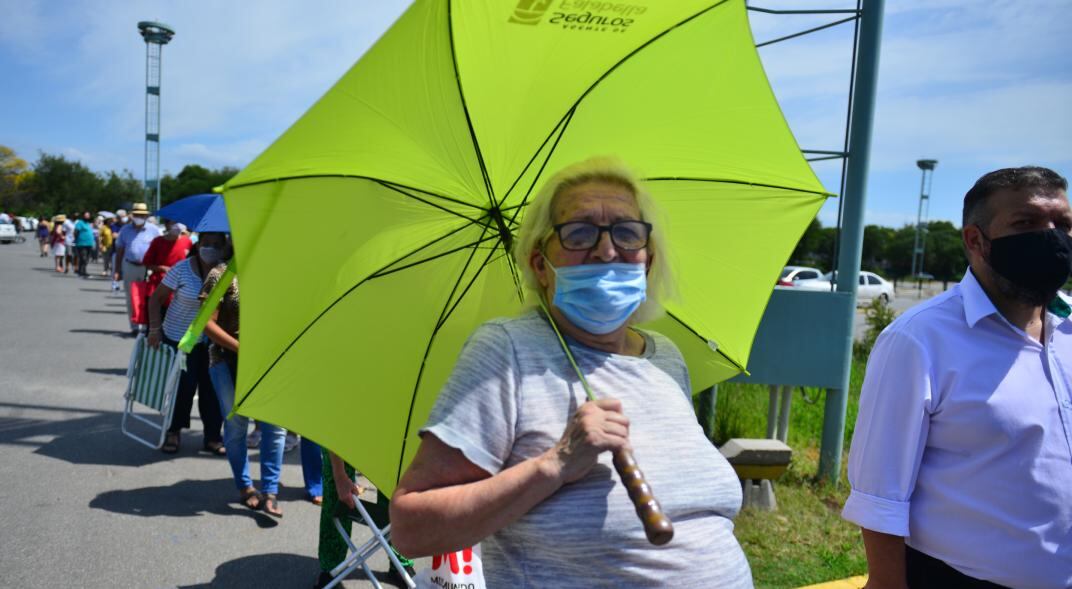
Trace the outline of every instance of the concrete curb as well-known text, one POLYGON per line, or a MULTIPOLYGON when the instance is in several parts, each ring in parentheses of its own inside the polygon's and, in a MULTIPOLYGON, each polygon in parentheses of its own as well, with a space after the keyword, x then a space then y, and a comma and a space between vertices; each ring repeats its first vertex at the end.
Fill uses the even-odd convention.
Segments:
POLYGON ((863 575, 840 580, 821 583, 799 588, 800 589, 862 589, 866 584, 867 580, 867 576, 863 575))

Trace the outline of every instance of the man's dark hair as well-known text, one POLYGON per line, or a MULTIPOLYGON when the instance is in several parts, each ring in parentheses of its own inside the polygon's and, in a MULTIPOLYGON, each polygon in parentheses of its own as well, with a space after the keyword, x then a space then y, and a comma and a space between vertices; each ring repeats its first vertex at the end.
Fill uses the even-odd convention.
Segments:
POLYGON ((1016 190, 1029 189, 1040 189, 1046 191, 1067 190, 1068 183, 1066 179, 1050 169, 1037 166, 1025 166, 1016 168, 1005 168, 990 172, 981 177, 965 195, 963 207, 963 226, 975 224, 981 227, 988 227, 994 216, 988 205, 988 199, 995 192, 1005 189, 1016 190))

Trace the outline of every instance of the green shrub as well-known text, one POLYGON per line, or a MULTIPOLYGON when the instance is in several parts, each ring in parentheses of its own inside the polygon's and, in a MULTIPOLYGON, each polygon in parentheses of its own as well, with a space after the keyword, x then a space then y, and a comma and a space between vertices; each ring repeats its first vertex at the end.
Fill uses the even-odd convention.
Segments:
POLYGON ((863 340, 854 344, 854 356, 866 360, 880 333, 895 319, 896 315, 892 308, 886 301, 877 298, 865 307, 865 321, 868 327, 863 340))

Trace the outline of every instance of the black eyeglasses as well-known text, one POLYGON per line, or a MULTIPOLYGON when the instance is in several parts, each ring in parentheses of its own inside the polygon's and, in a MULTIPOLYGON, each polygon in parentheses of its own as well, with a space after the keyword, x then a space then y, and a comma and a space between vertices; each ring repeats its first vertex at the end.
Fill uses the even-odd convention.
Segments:
POLYGON ((588 222, 580 221, 568 222, 554 225, 553 229, 557 234, 561 245, 564 249, 572 251, 582 251, 589 250, 596 246, 601 238, 603 232, 608 232, 615 247, 628 251, 634 251, 642 249, 647 246, 652 228, 651 224, 642 221, 630 220, 625 220, 602 226, 588 222))

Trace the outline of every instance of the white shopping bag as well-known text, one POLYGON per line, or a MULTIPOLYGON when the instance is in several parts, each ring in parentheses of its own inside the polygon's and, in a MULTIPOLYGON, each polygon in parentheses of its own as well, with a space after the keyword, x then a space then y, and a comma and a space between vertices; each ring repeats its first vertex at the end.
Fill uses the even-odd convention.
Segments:
POLYGON ((476 546, 452 553, 432 556, 432 568, 419 570, 415 579, 417 589, 486 589, 483 573, 479 543, 476 546))

